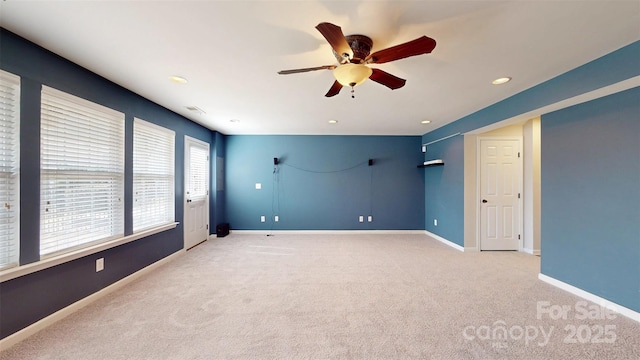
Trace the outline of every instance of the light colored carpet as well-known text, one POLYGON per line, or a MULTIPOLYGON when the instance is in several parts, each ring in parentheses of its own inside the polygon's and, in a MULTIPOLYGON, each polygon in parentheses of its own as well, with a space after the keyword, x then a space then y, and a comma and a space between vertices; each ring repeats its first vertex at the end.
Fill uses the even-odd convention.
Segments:
POLYGON ((154 272, 99 300, 2 353, 3 359, 640 359, 640 325, 618 314, 614 319, 578 320, 583 304, 581 299, 538 280, 540 258, 515 252, 461 253, 423 235, 286 235, 266 236, 233 234, 227 237, 208 241, 154 272), (570 307, 567 318, 555 320, 545 313, 537 318, 538 307, 570 307), (500 327, 508 329, 506 336, 501 337, 500 327))

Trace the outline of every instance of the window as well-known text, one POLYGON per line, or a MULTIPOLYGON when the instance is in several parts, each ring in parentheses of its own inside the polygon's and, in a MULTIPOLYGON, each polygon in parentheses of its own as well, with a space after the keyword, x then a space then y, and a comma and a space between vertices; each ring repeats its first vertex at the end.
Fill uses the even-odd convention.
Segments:
POLYGON ((19 111, 20 77, 0 70, 0 207, 0 270, 18 265, 19 259, 19 169, 20 165, 19 156, 19 111))
POLYGON ((124 182, 124 114, 77 97, 43 86, 41 109, 41 183, 40 256, 65 251, 93 243, 113 239, 124 235, 124 209, 123 204, 124 182))
POLYGON ((133 232, 168 223, 175 221, 174 172, 175 132, 136 118, 134 122, 133 157, 133 232))
POLYGON ((189 165, 189 175, 187 189, 188 198, 195 200, 203 198, 208 195, 208 149, 198 145, 191 145, 189 151, 190 158, 189 165))

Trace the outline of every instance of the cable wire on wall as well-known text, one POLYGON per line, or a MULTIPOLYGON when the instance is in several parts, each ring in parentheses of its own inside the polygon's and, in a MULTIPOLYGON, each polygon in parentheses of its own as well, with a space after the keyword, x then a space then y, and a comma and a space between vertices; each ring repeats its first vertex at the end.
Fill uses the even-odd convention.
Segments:
POLYGON ((367 161, 361 162, 357 164, 347 168, 335 170, 322 171, 318 170, 314 170, 306 169, 288 164, 284 163, 282 165, 286 166, 302 171, 312 173, 337 173, 347 171, 354 169, 363 165, 367 165, 368 163, 368 159, 367 161))
MULTIPOLYGON (((275 224, 275 216, 280 216, 280 195, 281 191, 280 174, 280 170, 279 165, 281 165, 304 172, 316 174, 332 174, 346 172, 363 166, 367 166, 370 168, 369 175, 369 191, 368 198, 369 216, 373 216, 373 197, 374 193, 373 180, 374 176, 373 169, 374 159, 369 159, 344 168, 333 170, 317 170, 304 168, 286 163, 274 157, 274 162, 272 188, 272 208, 270 232, 273 231, 275 224)), ((266 236, 273 236, 273 234, 271 233, 266 236)))
POLYGON ((275 216, 279 216, 280 212, 280 200, 279 196, 280 192, 280 170, 277 163, 274 166, 272 176, 273 174, 272 185, 272 197, 271 201, 272 205, 271 220, 270 218, 271 224, 270 233, 266 236, 274 236, 272 234, 275 224, 275 216))
POLYGON ((369 200, 369 215, 372 216, 373 216, 373 170, 374 167, 370 165, 369 167, 370 169, 370 180, 369 187, 370 185, 369 191, 370 189, 369 200))

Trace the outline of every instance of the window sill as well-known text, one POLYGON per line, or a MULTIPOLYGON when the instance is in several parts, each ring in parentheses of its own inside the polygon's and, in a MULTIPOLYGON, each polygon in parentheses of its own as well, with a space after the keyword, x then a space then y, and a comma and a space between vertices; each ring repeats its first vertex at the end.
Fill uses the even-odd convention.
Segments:
POLYGON ((178 222, 174 222, 157 227, 152 228, 136 233, 120 238, 73 251, 48 258, 32 263, 7 269, 0 272, 0 283, 42 270, 64 263, 74 260, 115 247, 121 245, 177 227, 178 222))

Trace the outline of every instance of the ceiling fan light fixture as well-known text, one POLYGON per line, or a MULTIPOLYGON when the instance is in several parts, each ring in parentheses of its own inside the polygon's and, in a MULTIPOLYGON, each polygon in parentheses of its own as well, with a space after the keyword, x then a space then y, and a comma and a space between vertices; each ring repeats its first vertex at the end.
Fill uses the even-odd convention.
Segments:
POLYGON ((370 77, 373 71, 372 69, 365 65, 361 64, 347 63, 348 64, 343 64, 337 67, 333 70, 333 74, 336 79, 341 85, 354 87, 360 84, 370 77))

